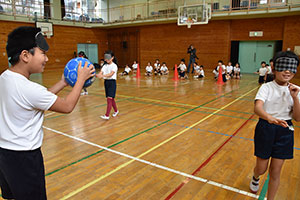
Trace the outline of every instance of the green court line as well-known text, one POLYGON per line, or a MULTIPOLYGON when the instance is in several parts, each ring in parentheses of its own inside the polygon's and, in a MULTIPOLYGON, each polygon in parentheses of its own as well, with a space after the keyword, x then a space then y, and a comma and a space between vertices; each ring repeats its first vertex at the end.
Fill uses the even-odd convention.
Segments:
MULTIPOLYGON (((107 148, 111 148, 116 146, 131 139, 140 135, 153 129, 169 122, 188 113, 193 111, 200 107, 210 103, 226 95, 235 91, 236 90, 232 90, 232 91, 213 99, 207 102, 189 110, 183 113, 171 118, 156 125, 145 130, 135 134, 118 142, 107 147, 107 148)), ((63 169, 86 159, 105 151, 106 150, 100 150, 95 153, 89 155, 82 158, 67 165, 50 172, 45 175, 46 176, 52 175, 53 174, 63 169)))
POLYGON ((267 181, 265 181, 261 192, 259 196, 258 200, 264 200, 265 197, 268 189, 269 177, 269 173, 266 180, 267 181))
MULTIPOLYGON (((69 115, 67 114, 62 114, 55 116, 51 117, 47 117, 43 120, 48 120, 53 119, 64 116, 69 115)), ((132 98, 123 98, 125 99, 121 99, 116 101, 117 103, 123 101, 130 99, 132 98)), ((102 104, 94 107, 95 108, 106 106, 108 104, 104 103, 106 104, 102 104)))

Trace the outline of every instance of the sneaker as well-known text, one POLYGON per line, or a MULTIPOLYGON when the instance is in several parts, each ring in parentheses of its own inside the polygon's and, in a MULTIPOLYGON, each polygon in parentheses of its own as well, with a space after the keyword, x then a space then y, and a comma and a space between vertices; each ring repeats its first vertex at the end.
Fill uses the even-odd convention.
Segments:
POLYGON ((105 115, 99 116, 103 119, 107 120, 111 117, 105 115))
POLYGON ((88 92, 84 92, 84 95, 88 95, 88 92))
POLYGON ((253 193, 257 193, 259 189, 259 179, 255 179, 254 176, 253 176, 250 183, 250 191, 253 193))
POLYGON ((81 96, 85 95, 85 92, 83 92, 80 94, 81 96))
POLYGON ((118 111, 113 113, 112 116, 115 117, 118 115, 119 111, 118 109, 118 111))

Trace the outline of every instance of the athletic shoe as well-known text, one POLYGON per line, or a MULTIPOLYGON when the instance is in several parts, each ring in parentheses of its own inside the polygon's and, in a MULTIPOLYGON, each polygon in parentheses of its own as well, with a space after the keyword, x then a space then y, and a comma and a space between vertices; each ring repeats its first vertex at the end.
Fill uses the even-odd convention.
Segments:
POLYGON ((257 193, 259 189, 259 179, 255 179, 254 176, 253 176, 250 183, 250 191, 253 193, 257 193))
POLYGON ((85 95, 88 95, 88 92, 86 90, 85 95))
POLYGON ((85 95, 85 92, 83 92, 80 94, 81 96, 85 95))
POLYGON ((115 117, 118 115, 119 111, 118 109, 118 111, 113 113, 112 116, 115 117))
POLYGON ((111 117, 105 115, 99 116, 103 119, 107 120, 111 117))

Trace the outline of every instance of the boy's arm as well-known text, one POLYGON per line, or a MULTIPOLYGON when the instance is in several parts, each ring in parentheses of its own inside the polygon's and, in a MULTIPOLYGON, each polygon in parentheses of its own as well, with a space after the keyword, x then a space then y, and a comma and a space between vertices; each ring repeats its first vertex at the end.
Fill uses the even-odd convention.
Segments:
POLYGON ((293 99, 294 103, 293 108, 293 112, 292 116, 294 120, 298 122, 299 120, 300 122, 300 106, 298 94, 299 94, 300 89, 294 85, 290 83, 289 86, 290 93, 293 99))
MULTIPOLYGON (((57 112, 65 113, 69 113, 73 111, 74 108, 77 103, 80 96, 81 88, 82 90, 85 81, 89 78, 93 76, 94 76, 93 73, 95 70, 96 69, 92 66, 87 67, 88 63, 86 62, 83 68, 79 67, 78 68, 78 75, 77 80, 72 90, 65 98, 57 97, 57 99, 53 105, 51 106, 49 110, 57 112)), ((79 63, 79 66, 81 66, 81 63, 79 63)))
POLYGON ((65 80, 64 75, 62 75, 62 77, 60 81, 59 81, 54 85, 50 88, 48 88, 48 92, 49 91, 53 93, 56 94, 60 91, 65 87, 69 85, 68 84, 65 80))
POLYGON ((284 127, 288 127, 288 126, 287 122, 283 120, 277 119, 273 117, 266 112, 265 112, 263 108, 264 102, 262 100, 256 99, 258 100, 255 100, 254 112, 261 118, 267 121, 271 124, 276 124, 284 127))

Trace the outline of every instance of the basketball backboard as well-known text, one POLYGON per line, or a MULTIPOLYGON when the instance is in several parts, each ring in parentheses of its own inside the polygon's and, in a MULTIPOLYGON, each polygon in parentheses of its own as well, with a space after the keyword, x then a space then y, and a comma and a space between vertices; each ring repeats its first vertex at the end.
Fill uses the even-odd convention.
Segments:
POLYGON ((207 4, 208 3, 204 3, 202 4, 193 5, 183 6, 179 6, 178 9, 178 19, 177 24, 180 26, 186 25, 189 29, 191 26, 191 25, 200 24, 207 24, 209 19, 211 18, 211 5, 207 4))
POLYGON ((37 21, 36 23, 36 27, 39 28, 41 28, 41 30, 44 36, 48 36, 46 37, 49 38, 53 36, 53 24, 50 22, 43 22, 37 21))

